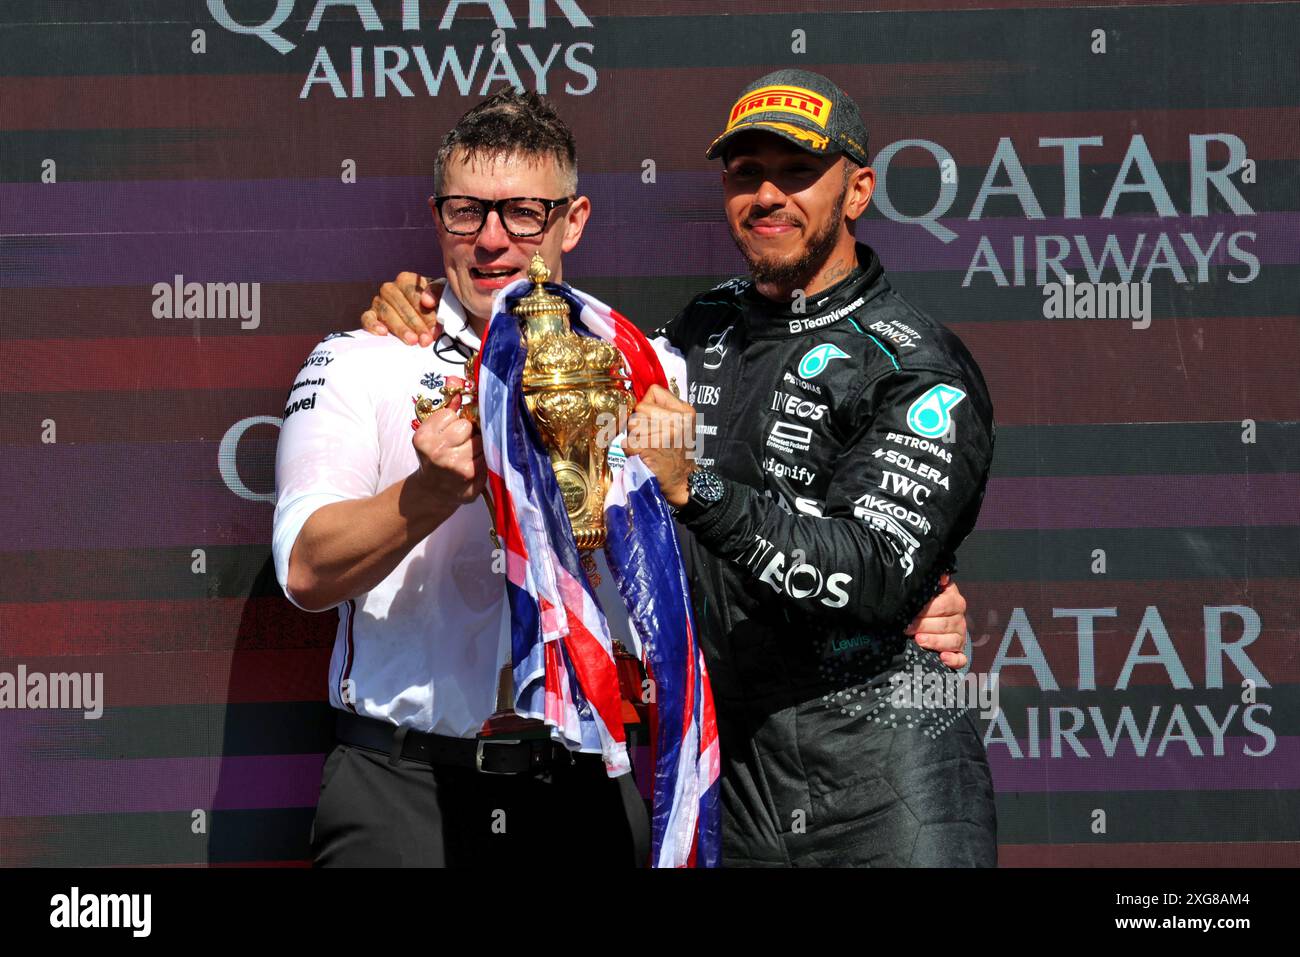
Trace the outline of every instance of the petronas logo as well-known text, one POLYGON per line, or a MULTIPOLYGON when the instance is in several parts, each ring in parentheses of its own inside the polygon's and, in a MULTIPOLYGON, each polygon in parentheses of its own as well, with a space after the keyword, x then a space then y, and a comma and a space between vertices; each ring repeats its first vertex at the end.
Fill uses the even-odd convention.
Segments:
POLYGON ((807 379, 815 378, 824 370, 831 360, 841 358, 848 358, 849 354, 830 343, 822 343, 812 349, 803 356, 798 365, 798 373, 802 378, 807 379))
POLYGON ((909 427, 914 433, 925 438, 938 439, 947 433, 951 424, 951 410, 966 398, 966 393, 958 388, 944 385, 936 385, 917 398, 909 407, 906 419, 909 427))

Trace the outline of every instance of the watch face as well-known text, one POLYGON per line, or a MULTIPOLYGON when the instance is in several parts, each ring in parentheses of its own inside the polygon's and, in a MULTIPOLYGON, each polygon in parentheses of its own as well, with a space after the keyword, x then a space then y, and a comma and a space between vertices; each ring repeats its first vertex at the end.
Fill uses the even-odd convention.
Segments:
POLYGON ((692 473, 688 481, 691 495, 698 500, 705 503, 712 503, 722 500, 724 489, 721 479, 714 473, 704 470, 698 470, 692 473))

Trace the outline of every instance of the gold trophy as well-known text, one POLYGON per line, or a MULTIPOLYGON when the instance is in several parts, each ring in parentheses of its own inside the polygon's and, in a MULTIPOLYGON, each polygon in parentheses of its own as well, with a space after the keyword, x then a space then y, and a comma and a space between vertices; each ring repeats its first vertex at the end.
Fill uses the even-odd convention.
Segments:
POLYGON ((610 426, 623 422, 635 404, 621 353, 611 342, 571 332, 568 301, 544 289, 549 272, 540 255, 534 255, 527 274, 535 288, 515 305, 514 312, 521 320, 528 353, 522 378, 525 403, 547 448, 576 542, 589 573, 595 569, 590 552, 605 545, 604 499, 611 481, 607 445, 617 431, 610 426))
MULTIPOLYGON (((522 378, 524 400, 548 453, 585 570, 594 586, 600 584, 592 551, 603 547, 606 540, 604 501, 612 479, 608 457, 609 442, 621 429, 635 402, 621 352, 610 342, 571 331, 568 300, 545 289, 550 272, 540 254, 535 254, 526 275, 535 287, 514 306, 513 313, 520 319, 527 352, 522 378)), ((479 737, 546 735, 544 722, 519 717, 513 710, 513 670, 507 664, 499 675, 497 710, 485 723, 479 737)), ((629 724, 641 720, 626 700, 640 702, 639 662, 618 642, 614 646, 625 700, 624 717, 629 724)), ((462 394, 460 414, 477 422, 477 404, 473 401, 475 356, 466 362, 465 387, 445 389, 447 395, 462 394)), ((484 497, 493 516, 495 511, 485 489, 484 497)))

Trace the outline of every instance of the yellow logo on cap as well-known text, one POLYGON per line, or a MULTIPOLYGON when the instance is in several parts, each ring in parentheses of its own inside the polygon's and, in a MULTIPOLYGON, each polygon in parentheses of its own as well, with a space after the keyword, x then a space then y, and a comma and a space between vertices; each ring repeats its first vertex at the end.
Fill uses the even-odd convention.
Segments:
POLYGON ((757 112, 779 111, 794 114, 811 120, 825 129, 832 103, 825 97, 802 87, 781 85, 764 87, 742 96, 732 107, 726 131, 731 130, 748 115, 757 112))
POLYGON ((757 121, 751 124, 743 124, 754 127, 766 127, 782 131, 809 144, 808 148, 817 152, 825 152, 829 144, 828 136, 811 131, 786 123, 774 121, 757 121))

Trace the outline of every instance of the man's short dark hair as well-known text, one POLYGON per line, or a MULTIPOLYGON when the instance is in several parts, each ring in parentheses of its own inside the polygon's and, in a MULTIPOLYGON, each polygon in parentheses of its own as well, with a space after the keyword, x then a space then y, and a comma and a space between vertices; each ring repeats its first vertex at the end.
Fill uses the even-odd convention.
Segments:
POLYGON ((470 109, 444 137, 436 157, 434 169, 435 189, 441 194, 446 166, 453 153, 460 150, 466 159, 491 159, 519 155, 536 158, 546 157, 554 159, 562 178, 566 194, 575 194, 577 189, 576 150, 573 134, 550 102, 533 91, 520 92, 509 86, 470 109))

